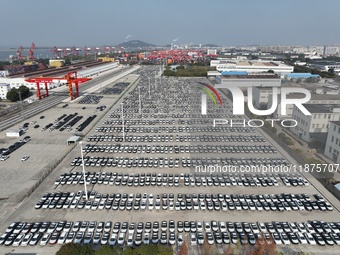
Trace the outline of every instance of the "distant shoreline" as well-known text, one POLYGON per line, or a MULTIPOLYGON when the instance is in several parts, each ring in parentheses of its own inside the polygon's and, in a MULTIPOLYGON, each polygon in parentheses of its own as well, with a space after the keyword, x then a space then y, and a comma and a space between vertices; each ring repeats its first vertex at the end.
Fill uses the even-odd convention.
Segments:
MULTIPOLYGON (((0 48, 1 53, 2 52, 7 51, 16 51, 19 49, 17 48, 9 47, 11 48, 0 48)), ((48 50, 54 48, 52 47, 37 47, 36 50, 44 50, 44 49, 48 50)), ((23 48, 23 50, 28 50, 31 48, 23 48)))

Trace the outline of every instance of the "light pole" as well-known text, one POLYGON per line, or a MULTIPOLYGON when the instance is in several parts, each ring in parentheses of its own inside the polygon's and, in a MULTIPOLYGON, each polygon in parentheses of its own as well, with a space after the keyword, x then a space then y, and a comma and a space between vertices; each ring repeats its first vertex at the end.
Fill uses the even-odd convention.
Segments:
POLYGON ((23 115, 23 103, 21 95, 21 91, 18 91, 20 103, 20 117, 23 121, 24 117, 23 119, 24 116, 23 115))
POLYGON ((84 183, 85 197, 86 201, 88 201, 88 197, 86 184, 85 171, 85 167, 83 154, 82 143, 84 142, 80 141, 79 144, 80 144, 81 152, 82 164, 82 168, 84 183))
POLYGON ((148 77, 149 85, 148 83, 149 87, 149 99, 151 99, 150 88, 151 84, 150 79, 150 77, 148 77))
POLYGON ((141 114, 141 103, 140 90, 140 86, 138 86, 139 94, 139 114, 141 114))
POLYGON ((125 142, 125 138, 124 125, 124 114, 123 105, 123 101, 121 104, 121 110, 122 124, 123 139, 123 142, 125 142))

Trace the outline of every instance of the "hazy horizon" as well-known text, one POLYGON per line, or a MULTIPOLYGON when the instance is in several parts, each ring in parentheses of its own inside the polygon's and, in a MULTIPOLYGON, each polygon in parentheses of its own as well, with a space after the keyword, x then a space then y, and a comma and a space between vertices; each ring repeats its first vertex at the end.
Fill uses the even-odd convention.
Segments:
POLYGON ((140 1, 136 0, 124 1, 117 1, 103 0, 99 2, 74 0, 70 1, 61 0, 54 2, 40 0, 28 1, 22 1, 19 6, 11 1, 5 0, 2 4, 2 20, 6 21, 6 25, 2 26, 0 47, 17 47, 21 45, 28 48, 33 41, 37 47, 58 47, 85 46, 90 47, 108 45, 116 45, 125 41, 138 40, 157 45, 165 45, 173 43, 181 45, 188 44, 215 44, 220 46, 249 45, 340 45, 340 35, 337 31, 337 18, 340 1, 334 0, 323 1, 315 0, 296 0, 277 1, 261 0, 257 1, 247 0, 232 1, 218 0, 210 2, 200 0, 172 1, 158 0, 140 1))

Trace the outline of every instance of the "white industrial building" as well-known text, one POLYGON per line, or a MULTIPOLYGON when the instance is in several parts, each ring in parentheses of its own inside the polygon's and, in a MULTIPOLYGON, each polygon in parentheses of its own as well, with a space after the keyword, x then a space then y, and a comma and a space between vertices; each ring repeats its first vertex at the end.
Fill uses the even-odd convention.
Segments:
POLYGON ((338 164, 340 164, 340 155, 339 157, 340 151, 340 121, 331 121, 329 124, 328 134, 326 143, 325 148, 324 155, 333 161, 338 164))
POLYGON ((306 115, 298 108, 294 105, 292 117, 297 123, 296 127, 291 127, 290 130, 296 135, 302 139, 307 142, 318 141, 325 143, 328 131, 329 126, 329 122, 334 121, 340 121, 340 104, 302 104, 312 115, 306 115))
POLYGON ((250 75, 234 75, 230 76, 228 75, 224 75, 216 76, 216 83, 215 88, 227 88, 231 86, 244 87, 244 88, 251 87, 280 87, 281 85, 281 80, 277 75, 273 74, 254 74, 250 75))
POLYGON ((324 61, 315 61, 317 62, 312 62, 309 67, 312 68, 316 68, 322 71, 328 72, 331 69, 333 69, 336 74, 340 75, 340 62, 324 61))
POLYGON ((264 87, 254 87, 253 90, 253 106, 257 109, 261 110, 270 108, 272 104, 272 88, 264 87))
MULTIPOLYGON (((332 95, 334 94, 319 94, 311 93, 311 98, 308 103, 309 104, 316 104, 314 105, 320 104, 339 104, 340 106, 340 95, 338 94, 332 95)), ((275 119, 276 118, 283 118, 292 117, 293 113, 293 105, 290 104, 286 105, 286 115, 283 116, 280 111, 281 107, 281 99, 282 98, 278 97, 278 105, 277 110, 274 114, 275 119)), ((305 97, 305 95, 300 93, 293 93, 287 95, 287 99, 300 99, 305 97)), ((270 107, 272 103, 272 97, 270 96, 269 95, 268 100, 267 107, 270 107)), ((264 100, 263 97, 262 100, 264 100)))
POLYGON ((252 102, 254 107, 259 110, 264 109, 267 105, 268 99, 273 87, 279 88, 281 85, 281 79, 277 75, 273 74, 251 74, 249 75, 219 75, 215 76, 215 82, 216 82, 214 87, 218 89, 227 89, 236 86, 243 90, 246 95, 248 95, 244 97, 245 102, 249 96, 247 93, 247 88, 252 88, 252 96, 253 94, 252 102), (261 100, 265 98, 265 101, 261 100))
POLYGON ((10 90, 10 85, 5 83, 0 83, 0 99, 6 99, 7 94, 10 90))
POLYGON ((253 60, 241 61, 226 59, 219 59, 217 60, 211 60, 210 62, 210 66, 212 67, 216 67, 216 70, 221 72, 238 71, 244 71, 250 73, 254 73, 267 72, 271 70, 276 73, 289 73, 293 72, 294 68, 295 67, 287 65, 282 62, 278 61, 272 61, 268 62, 268 61, 253 60))
POLYGON ((9 84, 11 89, 14 88, 18 88, 23 85, 28 87, 30 89, 35 89, 36 87, 35 83, 30 83, 25 81, 25 78, 21 77, 17 77, 13 78, 9 77, 0 77, 0 83, 4 83, 9 84))

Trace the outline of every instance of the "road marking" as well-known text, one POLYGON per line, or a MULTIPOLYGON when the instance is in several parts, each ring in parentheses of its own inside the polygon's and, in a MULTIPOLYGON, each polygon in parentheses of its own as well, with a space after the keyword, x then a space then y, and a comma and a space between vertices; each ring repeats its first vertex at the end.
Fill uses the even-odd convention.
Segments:
POLYGON ((2 217, 7 211, 7 210, 3 212, 0 217, 2 217))

